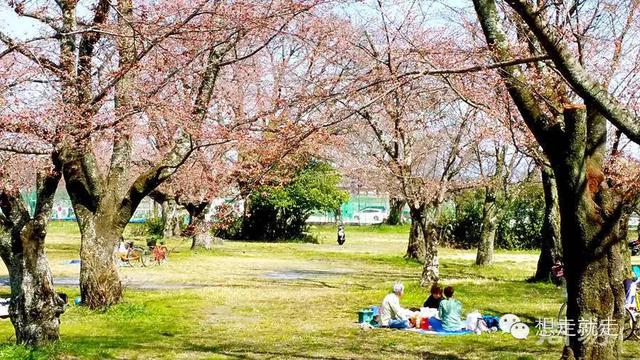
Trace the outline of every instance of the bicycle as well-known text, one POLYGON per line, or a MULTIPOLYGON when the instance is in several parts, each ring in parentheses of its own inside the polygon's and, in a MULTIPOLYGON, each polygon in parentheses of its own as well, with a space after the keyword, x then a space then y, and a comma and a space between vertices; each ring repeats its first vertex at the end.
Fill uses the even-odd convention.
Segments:
POLYGON ((151 246, 150 249, 151 261, 155 262, 156 265, 159 265, 167 261, 168 255, 170 251, 164 244, 160 244, 160 245, 151 246))
POLYGON ((149 254, 146 253, 144 249, 137 247, 132 247, 128 249, 126 254, 121 254, 120 259, 123 263, 128 265, 134 268, 134 263, 138 264, 139 263, 141 267, 146 267, 148 260, 149 254))

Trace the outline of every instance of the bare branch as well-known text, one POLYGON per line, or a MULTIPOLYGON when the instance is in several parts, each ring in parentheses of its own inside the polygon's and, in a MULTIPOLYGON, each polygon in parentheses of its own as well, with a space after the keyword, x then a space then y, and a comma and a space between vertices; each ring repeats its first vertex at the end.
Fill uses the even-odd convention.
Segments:
POLYGON ((543 18, 533 9, 531 5, 521 0, 505 0, 515 10, 531 29, 565 79, 584 100, 595 107, 612 123, 634 142, 640 143, 640 118, 626 108, 580 64, 557 32, 545 23, 543 18))
POLYGON ((0 31, 0 42, 4 43, 9 49, 6 50, 0 53, 0 57, 1 57, 7 54, 9 50, 16 51, 34 62, 47 69, 57 74, 60 70, 60 66, 51 60, 43 56, 36 55, 32 51, 16 41, 4 33, 0 31))

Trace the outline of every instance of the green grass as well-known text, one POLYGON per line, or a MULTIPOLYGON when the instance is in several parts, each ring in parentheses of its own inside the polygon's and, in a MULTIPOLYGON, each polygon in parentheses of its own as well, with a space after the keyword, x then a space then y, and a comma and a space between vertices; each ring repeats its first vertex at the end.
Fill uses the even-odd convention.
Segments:
MULTIPOLYGON (((335 227, 317 226, 312 229, 320 244, 228 242, 209 251, 189 251, 189 241, 176 238, 166 242, 172 251, 168 264, 146 268, 121 268, 121 275, 127 284, 124 302, 105 311, 92 311, 72 304, 62 317, 62 342, 36 351, 12 345, 12 327, 9 321, 0 321, 0 359, 236 359, 241 358, 346 359, 361 358, 384 359, 558 359, 561 344, 538 344, 536 335, 522 341, 503 334, 490 334, 449 337, 437 337, 390 330, 361 331, 355 323, 357 310, 372 304, 378 304, 395 281, 403 281, 407 288, 402 302, 405 307, 417 307, 426 299, 427 291, 417 286, 421 269, 419 264, 403 259, 408 228, 377 227, 347 227, 347 245, 339 248, 335 243, 335 227), (139 286, 153 284, 154 290, 141 290, 139 286), (286 277, 301 273, 303 278, 286 277)), ((554 317, 563 299, 561 289, 549 284, 530 284, 525 281, 534 271, 538 254, 531 251, 508 252, 498 251, 494 265, 481 268, 474 265, 474 251, 440 249, 442 283, 453 286, 466 311, 478 310, 493 313, 516 313, 531 324, 540 317, 554 317)), ((78 258, 79 236, 74 223, 53 223, 47 241, 47 247, 54 278, 77 277, 79 266, 64 264, 68 260, 78 258)), ((636 342, 625 342, 625 357, 634 359, 640 348, 636 342)), ((58 288, 74 297, 79 293, 76 288, 58 288)))

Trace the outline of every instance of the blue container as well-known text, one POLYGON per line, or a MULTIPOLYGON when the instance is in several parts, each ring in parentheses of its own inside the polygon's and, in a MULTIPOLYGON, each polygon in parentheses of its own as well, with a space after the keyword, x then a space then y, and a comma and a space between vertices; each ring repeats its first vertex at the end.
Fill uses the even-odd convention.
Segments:
POLYGON ((632 272, 634 273, 635 277, 640 278, 640 265, 632 265, 632 272))
POLYGON ((369 309, 363 309, 359 311, 358 312, 358 323, 370 323, 373 319, 374 315, 373 314, 373 310, 369 309))

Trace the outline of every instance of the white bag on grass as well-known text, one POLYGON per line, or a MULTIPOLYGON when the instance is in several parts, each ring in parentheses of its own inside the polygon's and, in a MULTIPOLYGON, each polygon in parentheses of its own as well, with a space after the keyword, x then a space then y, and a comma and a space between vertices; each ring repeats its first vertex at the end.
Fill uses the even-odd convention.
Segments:
POLYGON ((474 331, 475 331, 478 323, 478 319, 479 319, 483 316, 477 311, 473 311, 467 315, 466 322, 466 326, 467 330, 474 331))

